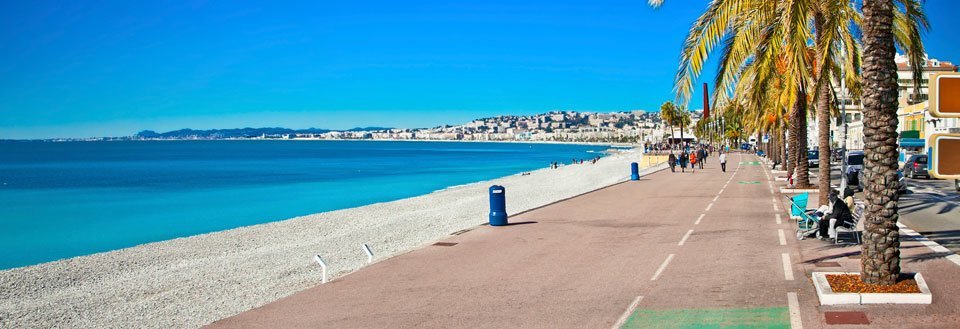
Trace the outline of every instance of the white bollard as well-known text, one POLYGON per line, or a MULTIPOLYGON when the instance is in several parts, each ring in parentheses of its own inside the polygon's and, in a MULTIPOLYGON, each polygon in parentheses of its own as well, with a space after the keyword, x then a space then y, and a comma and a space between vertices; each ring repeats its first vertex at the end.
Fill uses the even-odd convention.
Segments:
POLYGON ((367 256, 368 261, 367 262, 368 264, 372 263, 373 255, 373 254, 370 248, 367 244, 362 244, 363 248, 367 256))
POLYGON ((321 266, 322 272, 322 283, 327 283, 327 266, 326 264, 319 255, 315 255, 315 261, 321 266))

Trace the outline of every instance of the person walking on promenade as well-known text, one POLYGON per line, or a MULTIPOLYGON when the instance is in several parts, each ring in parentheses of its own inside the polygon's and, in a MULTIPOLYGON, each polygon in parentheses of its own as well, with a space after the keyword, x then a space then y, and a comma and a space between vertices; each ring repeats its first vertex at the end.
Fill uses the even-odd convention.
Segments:
POLYGON ((722 150, 719 156, 719 161, 721 166, 722 172, 726 172, 726 153, 723 153, 722 150))
POLYGON ((675 168, 678 160, 676 156, 671 152, 668 157, 668 163, 670 167, 671 171, 671 172, 675 172, 675 168))
POLYGON ((699 160, 696 151, 690 153, 690 162, 692 171, 695 172, 695 170, 699 160))
POLYGON ((679 161, 682 172, 685 172, 686 165, 689 159, 689 156, 685 151, 680 154, 680 156, 679 161))
POLYGON ((706 160, 706 153, 704 149, 702 148, 700 148, 697 152, 698 154, 697 159, 698 157, 699 164, 699 168, 702 169, 704 168, 704 163, 706 160))

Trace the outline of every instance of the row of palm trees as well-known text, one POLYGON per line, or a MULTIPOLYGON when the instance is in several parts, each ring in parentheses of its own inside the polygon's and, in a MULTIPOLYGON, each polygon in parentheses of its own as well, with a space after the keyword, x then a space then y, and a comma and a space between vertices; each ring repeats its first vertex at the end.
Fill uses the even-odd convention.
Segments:
POLYGON ((680 128, 680 138, 681 144, 684 139, 684 129, 691 126, 692 120, 691 113, 681 106, 676 106, 673 102, 667 101, 660 106, 660 117, 663 123, 664 124, 670 126, 671 136, 671 141, 675 140, 674 128, 680 128))
MULTIPOLYGON (((830 118, 837 115, 837 97, 833 89, 842 82, 853 98, 863 103, 865 144, 865 209, 861 269, 863 282, 877 284, 895 284, 900 272, 897 195, 897 69, 894 59, 897 47, 906 52, 914 72, 914 86, 919 86, 924 64, 921 33, 930 27, 919 0, 713 0, 702 15, 695 21, 683 45, 675 86, 678 102, 686 104, 709 55, 719 50, 719 65, 714 81, 717 90, 710 101, 724 119, 723 132, 768 134, 772 139, 767 153, 786 164, 787 172, 796 172, 795 185, 800 188, 810 187, 807 153, 807 117, 811 114, 815 116, 818 129, 820 203, 825 205, 830 187, 830 118)), ((655 8, 664 0, 648 0, 655 8)))

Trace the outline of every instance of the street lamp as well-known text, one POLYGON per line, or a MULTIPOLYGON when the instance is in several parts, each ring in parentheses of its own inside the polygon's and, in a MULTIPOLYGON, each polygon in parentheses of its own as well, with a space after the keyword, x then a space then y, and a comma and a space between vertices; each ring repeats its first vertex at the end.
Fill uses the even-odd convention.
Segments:
MULTIPOLYGON (((845 86, 845 72, 842 65, 841 68, 841 77, 840 81, 841 87, 841 118, 843 121, 841 157, 842 164, 841 169, 841 175, 840 194, 845 192, 848 182, 847 172, 848 164, 846 155, 847 151, 848 123, 846 116, 847 90, 845 86)), ((845 56, 845 49, 841 47, 840 56, 840 62, 843 63, 843 59, 845 56)))

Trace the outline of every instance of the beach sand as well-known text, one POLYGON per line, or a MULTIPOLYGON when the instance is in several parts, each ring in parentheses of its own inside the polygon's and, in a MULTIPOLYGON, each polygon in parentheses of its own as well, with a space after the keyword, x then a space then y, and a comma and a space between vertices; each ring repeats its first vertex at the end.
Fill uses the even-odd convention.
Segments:
MULTIPOLYGON (((198 327, 261 305, 321 283, 321 270, 312 257, 319 254, 326 260, 330 280, 366 266, 367 257, 360 245, 367 243, 375 254, 374 261, 385 259, 439 240, 453 233, 481 225, 487 221, 488 207, 487 188, 494 183, 506 187, 508 213, 521 212, 627 180, 630 162, 651 163, 634 150, 605 157, 595 164, 570 165, 556 169, 544 169, 451 188, 412 198, 299 217, 281 221, 147 244, 120 250, 84 256, 0 272, 0 328, 70 327, 75 328, 183 328, 198 327)), ((659 165, 644 170, 648 172, 665 168, 659 165)))

